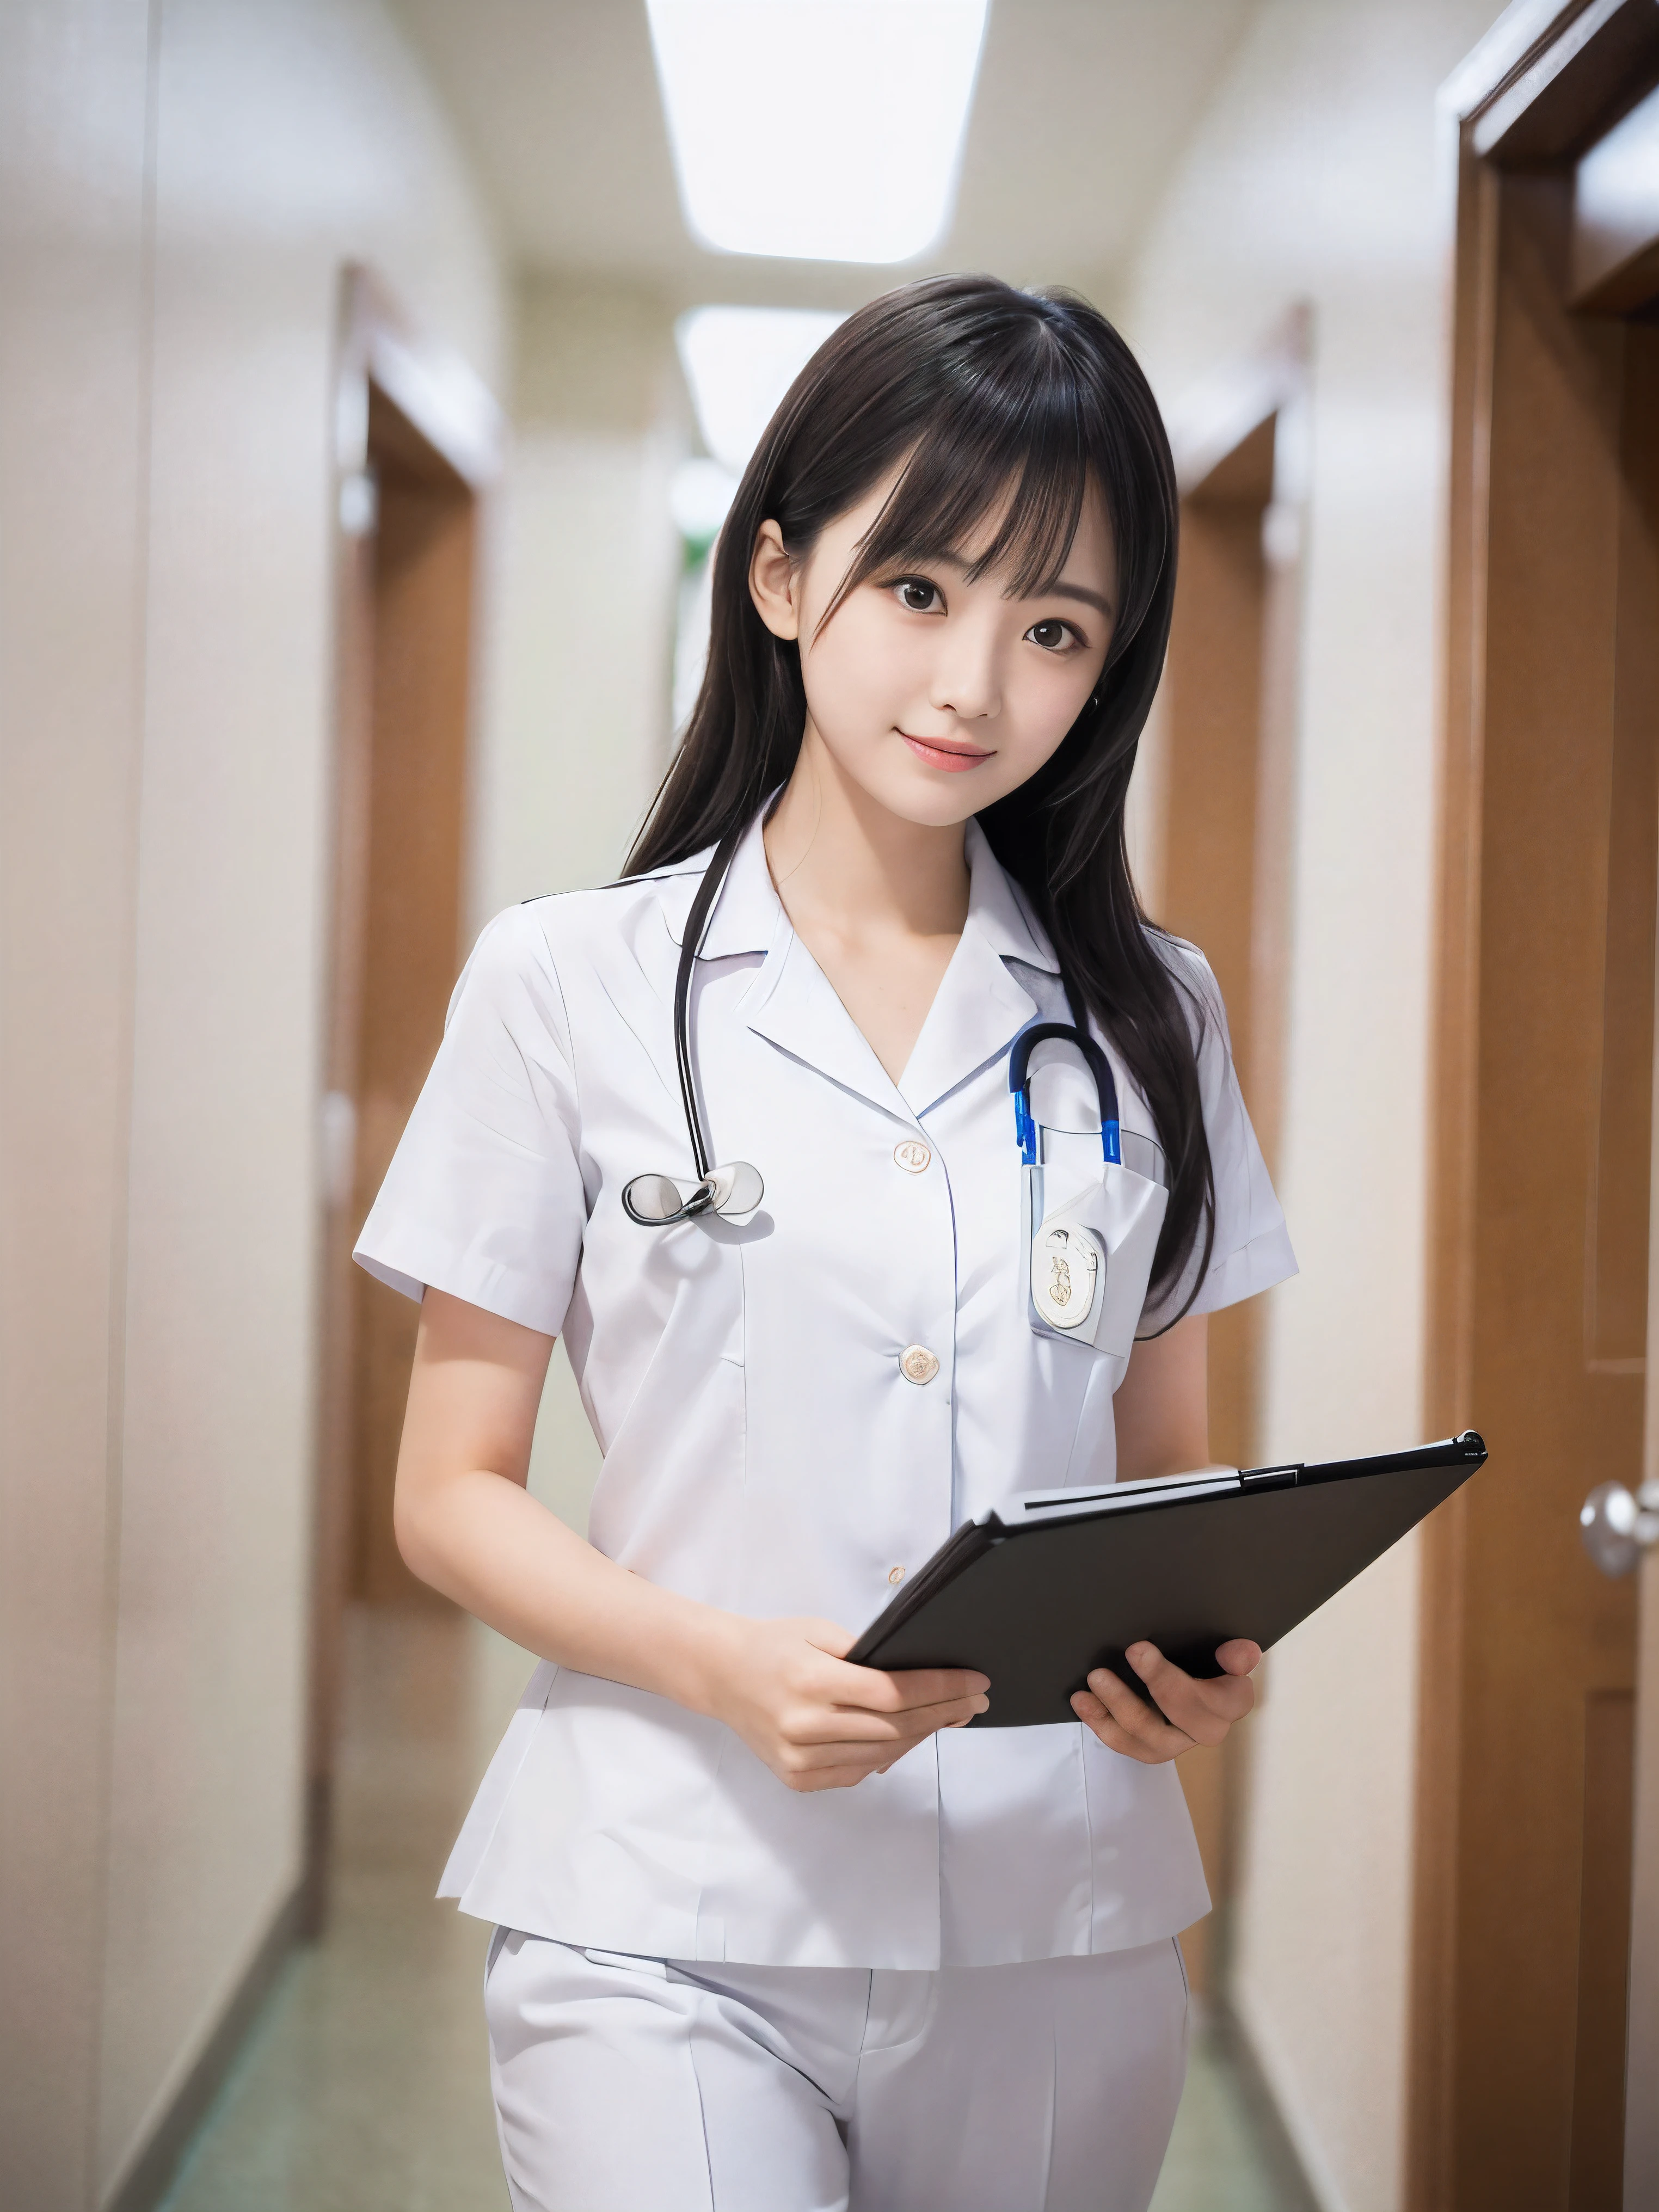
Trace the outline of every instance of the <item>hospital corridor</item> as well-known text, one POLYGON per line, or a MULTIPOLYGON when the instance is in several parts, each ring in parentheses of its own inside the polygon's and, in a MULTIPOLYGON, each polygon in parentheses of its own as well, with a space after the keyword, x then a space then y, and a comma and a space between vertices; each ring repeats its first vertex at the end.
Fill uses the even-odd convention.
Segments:
POLYGON ((0 0, 0 2212, 1659 2212, 1659 8, 1632 0, 0 0))

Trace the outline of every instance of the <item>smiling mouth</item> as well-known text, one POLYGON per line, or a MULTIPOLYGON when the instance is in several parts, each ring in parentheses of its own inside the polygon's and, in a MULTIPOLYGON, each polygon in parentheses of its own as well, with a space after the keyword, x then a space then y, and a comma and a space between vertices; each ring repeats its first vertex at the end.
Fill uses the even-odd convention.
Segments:
POLYGON ((923 739, 900 730, 899 733, 914 753, 927 764, 950 772, 960 772, 972 768, 994 757, 992 750, 957 742, 923 739))

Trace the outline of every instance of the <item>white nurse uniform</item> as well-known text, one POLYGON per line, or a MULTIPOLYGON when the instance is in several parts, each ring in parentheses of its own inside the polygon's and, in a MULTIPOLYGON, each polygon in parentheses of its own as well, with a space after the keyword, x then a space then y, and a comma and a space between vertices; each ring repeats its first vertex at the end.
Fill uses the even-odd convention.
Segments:
MULTIPOLYGON (((565 1341, 604 1456, 589 1520, 596 1547, 635 1572, 701 1601, 754 1616, 828 1616, 856 1632, 961 1522, 1031 1489, 1109 1480, 1115 1466, 1110 1360, 1090 1346, 1033 1331, 1021 1290, 1021 1182, 1006 1073, 1010 1041, 1039 1016, 1066 1018, 1055 957, 975 823, 967 831, 972 886, 966 926, 901 1080, 890 1079, 790 925, 770 880, 757 820, 740 845, 714 908, 694 981, 692 1022, 702 1103, 714 1158, 752 1160, 766 1182, 763 1205, 745 1224, 708 1217, 647 1231, 623 1213, 621 1188, 645 1169, 692 1177, 672 1053, 672 999, 681 936, 707 854, 620 885, 530 902, 489 926, 457 987, 444 1040, 356 1250, 364 1267, 414 1297, 428 1285, 565 1341)), ((1209 1902, 1176 1771, 1114 1754, 1080 1724, 941 1733, 854 1790, 793 1793, 727 1729, 657 1695, 545 1662, 537 1668, 458 1840, 441 1889, 469 1912, 542 1938, 661 1960, 932 1971, 1125 1950, 1173 1936, 1209 1902)), ((1198 1063, 1217 1195, 1214 1249, 1192 1310, 1214 1310, 1293 1273, 1296 1262, 1232 1070, 1218 992, 1200 954, 1171 953, 1203 1011, 1198 1063)), ((1145 1104, 1115 1056, 1124 1126, 1152 1134, 1145 1104)))
MULTIPOLYGON (((967 924, 902 1077, 891 1080, 788 922, 770 880, 757 822, 738 847, 696 963, 691 1013, 701 1105, 715 1159, 753 1161, 766 1185, 753 1218, 643 1230, 623 1212, 622 1187, 645 1170, 693 1177, 673 1061, 672 1002, 681 938, 708 854, 604 890, 531 902, 486 930, 456 990, 443 1043, 357 1248, 366 1267, 413 1297, 430 1285, 548 1334, 563 1334, 604 1457, 589 1521, 593 1544, 637 1573, 706 1602, 755 1616, 825 1615, 858 1631, 961 1521, 1034 1489, 1111 1479, 1115 1358, 1031 1327, 1020 1254, 1022 1194, 1006 1054, 1029 1022, 1068 1018, 1054 954, 975 824, 967 924)), ((1184 2067, 1187 1993, 1173 1937, 1209 1903, 1176 1772, 1115 1755, 1079 1724, 941 1733, 854 1789, 793 1793, 728 1729, 656 1695, 544 1662, 537 1668, 457 1842, 441 1891, 499 1926, 486 1988, 497 2120, 514 2212, 1143 2212, 1169 2136, 1184 2067)), ((1233 1073, 1218 994, 1200 954, 1169 951, 1191 996, 1216 1200, 1214 1246, 1191 1310, 1219 1308, 1292 1273, 1296 1263, 1233 1073)), ((1077 1053, 1045 1044, 1032 1101, 1050 1127, 1082 1128, 1095 1100, 1077 1053)), ((1152 1136, 1146 1106, 1114 1055, 1124 1127, 1152 1136)))

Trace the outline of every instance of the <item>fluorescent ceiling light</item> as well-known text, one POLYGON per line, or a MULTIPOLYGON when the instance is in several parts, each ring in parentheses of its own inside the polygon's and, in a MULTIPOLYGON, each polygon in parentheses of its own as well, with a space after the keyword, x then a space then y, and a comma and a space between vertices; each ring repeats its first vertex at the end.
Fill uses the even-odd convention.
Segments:
POLYGON ((922 254, 944 232, 954 198, 957 171, 989 0, 647 0, 654 49, 686 222, 698 239, 719 251, 882 264, 922 254))
POLYGON ((843 318, 835 313, 714 306, 692 309, 676 324, 677 343, 703 440, 711 455, 735 477, 740 475, 765 428, 799 372, 843 318))

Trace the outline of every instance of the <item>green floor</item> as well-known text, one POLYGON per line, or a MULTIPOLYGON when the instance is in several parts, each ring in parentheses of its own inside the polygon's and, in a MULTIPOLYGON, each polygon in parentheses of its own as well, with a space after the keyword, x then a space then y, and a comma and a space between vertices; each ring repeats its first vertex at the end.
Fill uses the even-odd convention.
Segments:
POLYGON ((1278 2179, 1273 2142, 1262 2141, 1263 2130, 1224 2051, 1212 2039, 1200 2033, 1194 2044, 1182 2106, 1150 2212, 1304 2212, 1306 2192, 1294 2180, 1278 2179))
MULTIPOLYGON (((292 1958, 163 2205, 162 2212, 506 2212, 489 2096, 479 1989, 488 1929, 433 1903, 434 1875, 528 1668, 520 1654, 459 1619, 381 1613, 353 1620, 333 1916, 327 1940, 292 1958)), ((1304 2212, 1301 2192, 1273 2182, 1273 2146, 1220 2048, 1200 2033, 1153 2212, 1304 2212)))

